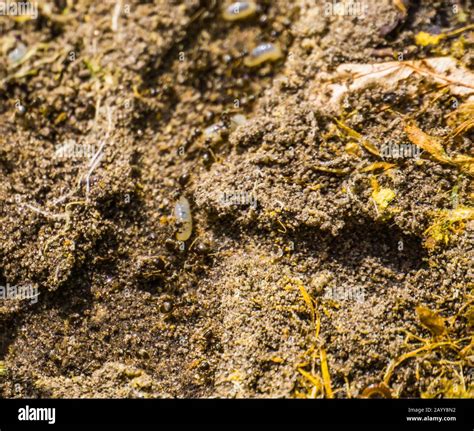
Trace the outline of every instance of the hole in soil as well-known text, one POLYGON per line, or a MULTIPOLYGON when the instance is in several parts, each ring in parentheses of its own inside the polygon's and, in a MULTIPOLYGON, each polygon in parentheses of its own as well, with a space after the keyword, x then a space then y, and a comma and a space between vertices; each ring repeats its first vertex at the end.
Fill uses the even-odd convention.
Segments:
POLYGON ((420 238, 405 233, 396 226, 383 223, 376 223, 368 219, 363 221, 349 222, 336 237, 329 234, 322 234, 319 230, 303 228, 301 232, 296 232, 292 240, 297 244, 299 243, 310 252, 318 253, 325 251, 328 255, 328 260, 333 260, 342 265, 348 267, 358 268, 366 257, 372 257, 379 260, 382 265, 390 268, 397 272, 407 273, 422 267, 424 263, 424 259, 427 255, 420 238))
POLYGON ((427 255, 420 238, 412 235, 405 234, 402 230, 397 227, 371 221, 365 223, 348 226, 335 238, 328 241, 331 257, 340 263, 346 266, 353 266, 358 267, 366 257, 372 257, 377 259, 385 266, 389 267, 398 272, 408 272, 419 269, 423 265, 424 259, 427 255))

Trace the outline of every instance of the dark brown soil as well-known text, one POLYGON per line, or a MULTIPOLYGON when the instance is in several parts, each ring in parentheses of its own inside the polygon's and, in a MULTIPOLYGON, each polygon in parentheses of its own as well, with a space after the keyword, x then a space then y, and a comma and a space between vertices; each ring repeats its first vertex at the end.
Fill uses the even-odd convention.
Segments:
POLYGON ((474 9, 471 1, 360 1, 364 14, 338 16, 324 11, 330 1, 259 1, 256 16, 232 23, 221 18, 222 3, 213 0, 95 1, 42 1, 38 19, 24 20, 0 16, 0 286, 31 286, 39 291, 38 301, 0 298, 0 395, 4 397, 473 397, 474 325, 472 266, 474 252, 472 158, 461 165, 456 157, 473 157, 473 127, 454 133, 462 121, 472 120, 473 110, 463 119, 460 108, 474 104, 474 29, 449 34, 473 23, 474 9), (380 78, 363 88, 347 90, 334 105, 330 86, 358 79, 341 75, 339 66, 441 58, 452 57, 464 75, 415 72, 396 83, 380 78), (405 127, 413 122, 433 140, 438 137, 449 159, 448 163, 425 148, 420 157, 385 157, 370 149, 392 144, 416 148, 405 127), (183 195, 191 202, 193 236, 183 243, 176 240, 175 201, 183 195), (253 47, 263 42, 279 43, 284 58, 249 69, 243 61, 253 47), (450 35, 424 47, 416 37, 421 32, 450 35), (12 52, 26 50, 18 65, 12 52), (207 129, 218 124, 217 134, 207 129))

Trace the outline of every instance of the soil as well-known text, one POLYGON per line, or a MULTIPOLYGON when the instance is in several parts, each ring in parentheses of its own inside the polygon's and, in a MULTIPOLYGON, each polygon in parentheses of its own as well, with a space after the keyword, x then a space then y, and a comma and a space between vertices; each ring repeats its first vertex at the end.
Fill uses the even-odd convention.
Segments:
POLYGON ((0 299, 0 396, 5 397, 378 397, 473 397, 474 321, 472 268, 474 228, 471 216, 452 221, 448 216, 461 207, 472 215, 474 193, 471 173, 454 163, 443 163, 425 148, 420 157, 382 157, 363 142, 380 150, 387 143, 414 145, 404 126, 411 120, 427 135, 438 138, 449 156, 473 156, 473 127, 454 135, 458 108, 474 100, 474 34, 471 28, 426 47, 415 41, 418 33, 446 34, 474 23, 474 9, 471 1, 357 1, 365 12, 340 16, 326 11, 329 1, 259 1, 256 15, 237 22, 222 19, 222 2, 191 0, 118 1, 41 1, 38 19, 0 18, 0 174, 0 285, 38 288, 38 300, 0 299), (416 73, 392 85, 380 79, 368 86, 345 92, 337 104, 331 103, 331 84, 341 82, 340 65, 419 60, 451 56, 465 72, 464 92, 457 95, 448 79, 442 84, 433 76, 416 73), (175 203, 182 195, 189 200, 193 221, 193 235, 185 242, 176 241, 175 203), (279 43, 283 58, 251 68, 243 62, 251 50, 262 42, 279 43), (429 235, 444 215, 442 239, 429 235), (11 55, 14 49, 23 54, 18 63, 11 55), (376 198, 389 195, 384 204, 376 198))

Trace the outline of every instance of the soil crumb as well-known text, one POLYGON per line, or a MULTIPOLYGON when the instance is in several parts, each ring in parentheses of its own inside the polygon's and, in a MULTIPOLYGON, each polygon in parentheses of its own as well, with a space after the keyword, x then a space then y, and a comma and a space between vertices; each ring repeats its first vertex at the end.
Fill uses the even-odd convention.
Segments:
POLYGON ((51 0, 31 3, 31 14, 0 16, 0 396, 4 398, 148 397, 345 398, 365 397, 474 398, 474 285, 473 281, 474 235, 474 9, 470 0, 255 1, 233 12, 231 2, 210 0, 96 1, 51 0))

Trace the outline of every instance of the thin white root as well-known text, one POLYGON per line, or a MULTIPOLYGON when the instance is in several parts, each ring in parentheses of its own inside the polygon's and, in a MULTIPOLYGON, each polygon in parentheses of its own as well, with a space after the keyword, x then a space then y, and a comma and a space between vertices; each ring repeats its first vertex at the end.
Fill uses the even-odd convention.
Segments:
POLYGON ((111 28, 113 32, 118 32, 119 20, 122 8, 122 0, 117 0, 114 9, 112 16, 112 19, 111 28))
POLYGON ((24 202, 23 206, 35 212, 44 216, 44 217, 58 219, 66 219, 68 214, 64 213, 60 213, 56 214, 45 211, 30 204, 24 202))
POLYGON ((113 111, 108 105, 107 110, 107 120, 108 124, 105 138, 103 139, 100 146, 98 150, 94 155, 89 162, 88 167, 89 165, 89 170, 85 178, 86 180, 86 202, 89 198, 90 188, 90 180, 91 176, 94 171, 98 166, 104 155, 103 151, 107 141, 109 137, 113 127, 113 111))

